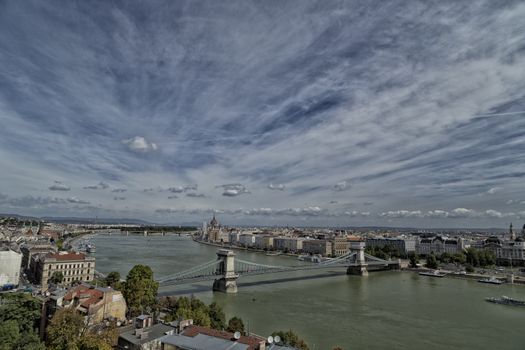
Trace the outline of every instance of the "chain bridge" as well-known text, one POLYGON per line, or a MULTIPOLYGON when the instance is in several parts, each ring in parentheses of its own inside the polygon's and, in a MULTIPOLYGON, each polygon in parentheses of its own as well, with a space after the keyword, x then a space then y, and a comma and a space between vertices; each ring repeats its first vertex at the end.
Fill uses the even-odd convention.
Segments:
POLYGON ((217 253, 217 258, 184 271, 157 279, 161 286, 179 285, 210 280, 214 280, 213 286, 213 290, 228 293, 237 293, 237 279, 243 276, 247 276, 269 274, 298 271, 313 271, 330 268, 346 268, 348 274, 352 274, 364 276, 368 275, 368 269, 379 270, 399 268, 399 261, 389 261, 381 259, 365 253, 364 250, 365 246, 364 242, 351 243, 351 249, 348 254, 331 259, 318 263, 296 265, 294 266, 286 266, 266 265, 235 258, 235 254, 232 250, 220 249, 217 253))

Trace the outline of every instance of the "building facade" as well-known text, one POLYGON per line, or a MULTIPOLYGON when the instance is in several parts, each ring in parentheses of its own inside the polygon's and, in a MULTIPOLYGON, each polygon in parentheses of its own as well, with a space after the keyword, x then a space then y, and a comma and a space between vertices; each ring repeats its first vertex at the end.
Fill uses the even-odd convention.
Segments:
POLYGON ((337 236, 332 239, 332 256, 335 257, 346 255, 349 251, 349 243, 346 237, 344 236, 337 236))
POLYGON ((63 277, 62 285, 70 285, 74 282, 89 282, 94 279, 95 267, 95 258, 79 252, 71 252, 59 251, 61 252, 44 254, 33 256, 31 263, 31 275, 34 282, 41 285, 42 290, 47 290, 49 281, 55 272, 61 272, 63 277))
POLYGON ((264 249, 268 250, 273 248, 273 236, 264 234, 260 234, 255 236, 255 240, 254 247, 258 249, 264 249))
POLYGON ((302 251, 303 247, 304 238, 294 237, 274 237, 273 241, 274 245, 274 249, 279 250, 286 252, 297 253, 302 251))
POLYGON ((22 262, 22 254, 14 251, 6 247, 0 247, 0 291, 2 288, 13 287, 18 286, 19 282, 22 262))
POLYGON ((453 254, 460 253, 465 250, 465 244, 463 238, 460 237, 456 238, 450 238, 442 236, 434 236, 436 237, 422 238, 418 239, 416 243, 416 253, 420 255, 428 255, 432 253, 436 255, 440 255, 444 253, 453 254))
POLYGON ((332 256, 332 242, 322 239, 312 239, 310 240, 304 240, 302 243, 302 252, 310 254, 319 254, 323 256, 332 256))

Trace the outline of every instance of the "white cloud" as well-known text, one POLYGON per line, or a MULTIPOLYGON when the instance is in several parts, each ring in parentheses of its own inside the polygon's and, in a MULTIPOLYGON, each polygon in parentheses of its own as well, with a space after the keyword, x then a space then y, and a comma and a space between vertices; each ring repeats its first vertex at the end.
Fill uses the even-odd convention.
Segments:
MULTIPOLYGON (((83 187, 83 189, 95 190, 102 189, 106 189, 110 187, 109 184, 106 183, 102 181, 96 185, 92 185, 83 187)), ((116 190, 115 192, 117 192, 116 190)))
POLYGON ((336 191, 343 191, 350 187, 350 186, 346 180, 336 183, 333 187, 333 189, 336 191))
POLYGON ((268 185, 268 188, 272 190, 275 190, 284 191, 285 187, 285 185, 283 184, 275 184, 275 185, 272 183, 268 185))
POLYGON ((499 191, 503 189, 502 187, 494 187, 490 188, 490 189, 486 191, 486 194, 494 194, 499 191))
POLYGON ((155 143, 149 142, 143 137, 141 136, 134 136, 136 137, 129 139, 121 141, 128 146, 131 151, 138 152, 146 152, 155 151, 159 148, 158 147, 155 143))
POLYGON ((233 184, 225 184, 216 186, 216 188, 223 188, 223 192, 222 195, 228 197, 235 197, 244 194, 250 193, 243 184, 235 183, 233 184))
POLYGON ((394 210, 396 211, 391 211, 383 212, 379 214, 380 217, 393 218, 416 218, 423 217, 422 211, 418 210, 414 211, 404 210, 394 210))
POLYGON ((122 193, 127 192, 127 189, 123 188, 118 188, 114 189, 110 192, 118 193, 122 193))
POLYGON ((50 185, 49 190, 54 191, 70 191, 71 189, 70 187, 65 185, 62 183, 58 181, 54 181, 56 182, 51 186, 50 185))
POLYGON ((84 204, 90 204, 90 202, 89 201, 85 201, 73 196, 73 197, 66 198, 69 203, 84 204))

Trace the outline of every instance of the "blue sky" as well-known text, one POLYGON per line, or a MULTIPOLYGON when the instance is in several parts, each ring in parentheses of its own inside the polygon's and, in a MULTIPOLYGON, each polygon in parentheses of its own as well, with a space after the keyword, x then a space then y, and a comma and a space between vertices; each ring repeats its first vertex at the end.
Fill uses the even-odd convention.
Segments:
POLYGON ((521 1, 438 1, 153 1, 0 1, 0 212, 37 215, 140 218, 157 222, 203 221, 218 211, 220 220, 227 223, 286 225, 377 225, 439 227, 506 227, 511 221, 520 227, 525 218, 525 4, 521 1))

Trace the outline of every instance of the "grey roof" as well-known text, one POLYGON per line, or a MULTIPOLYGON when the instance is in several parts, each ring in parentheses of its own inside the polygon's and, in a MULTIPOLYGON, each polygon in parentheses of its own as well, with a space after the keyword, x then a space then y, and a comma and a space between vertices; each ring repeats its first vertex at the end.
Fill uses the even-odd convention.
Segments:
POLYGON ((140 329, 144 332, 147 332, 147 336, 141 340, 135 333, 135 329, 134 328, 130 330, 120 333, 120 338, 124 339, 130 343, 137 344, 143 344, 151 341, 165 336, 169 332, 173 332, 174 328, 170 326, 162 324, 157 324, 150 327, 140 329))
POLYGON ((190 337, 178 334, 165 336, 161 341, 163 343, 173 345, 186 350, 205 350, 209 349, 220 350, 245 350, 249 348, 249 345, 236 342, 207 335, 199 333, 196 336, 190 337))

